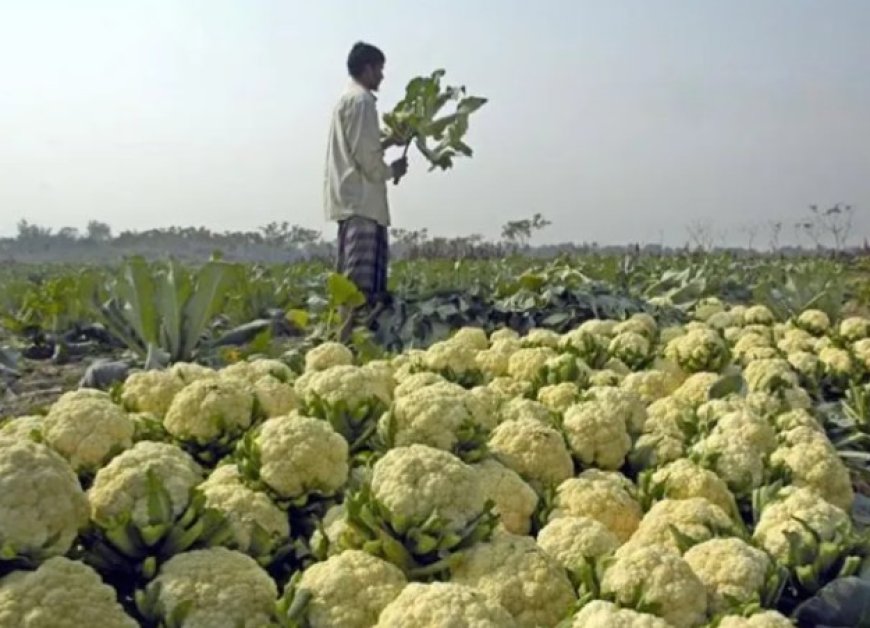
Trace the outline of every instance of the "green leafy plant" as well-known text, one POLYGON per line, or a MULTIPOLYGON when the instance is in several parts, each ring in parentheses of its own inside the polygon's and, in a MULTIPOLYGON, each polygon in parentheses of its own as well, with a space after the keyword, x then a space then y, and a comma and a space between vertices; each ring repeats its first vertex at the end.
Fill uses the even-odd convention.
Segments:
POLYGON ((146 367, 194 359, 202 345, 203 335, 225 298, 225 289, 235 269, 232 265, 213 259, 194 272, 172 259, 164 265, 149 265, 142 257, 133 257, 126 262, 119 276, 111 281, 108 287, 109 299, 96 305, 108 329, 146 362, 146 367))
POLYGON ((384 114, 383 121, 385 126, 382 139, 384 143, 404 147, 405 156, 412 142, 431 164, 430 171, 436 168, 447 169, 452 167, 454 158, 459 155, 468 157, 472 156, 472 149, 463 141, 469 125, 469 116, 488 101, 484 98, 466 95, 465 86, 441 86, 441 80, 446 71, 439 68, 427 77, 421 76, 413 78, 407 85, 405 96, 391 111, 384 114), (445 106, 452 102, 456 103, 455 110, 451 113, 440 115, 445 106), (427 143, 430 139, 436 142, 432 147, 427 143))

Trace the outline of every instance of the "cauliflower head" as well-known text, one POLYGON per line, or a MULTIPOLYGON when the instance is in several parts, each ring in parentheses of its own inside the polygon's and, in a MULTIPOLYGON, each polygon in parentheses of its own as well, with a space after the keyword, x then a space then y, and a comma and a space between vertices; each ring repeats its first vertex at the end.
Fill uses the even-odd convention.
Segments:
POLYGON ((45 442, 68 460, 76 473, 95 471, 119 452, 131 446, 134 433, 134 424, 121 408, 113 403, 106 397, 76 391, 61 396, 50 409, 43 422, 42 434, 45 442))
POLYGON ((378 433, 393 446, 405 446, 413 444, 422 444, 456 453, 468 449, 475 449, 473 441, 486 439, 482 432, 494 425, 495 415, 486 415, 477 401, 463 388, 454 384, 444 383, 430 385, 396 399, 391 409, 382 415, 378 423, 378 433), (486 425, 479 424, 478 418, 484 418, 486 425))
POLYGON ((724 616, 718 624, 718 628, 793 628, 794 625, 792 621, 777 611, 767 610, 752 615, 748 617, 733 615, 724 616))
POLYGON ((184 625, 194 627, 243 626, 247 628, 266 628, 273 618, 277 595, 276 584, 265 570, 261 568, 253 558, 240 552, 221 547, 193 550, 176 555, 163 564, 158 575, 146 588, 147 614, 158 620, 166 620, 180 607, 187 607, 184 625))
POLYGON ((552 411, 558 413, 562 413, 569 407, 578 401, 580 397, 580 391, 577 385, 571 382, 564 382, 562 383, 546 386, 539 389, 537 395, 537 401, 552 411))
POLYGON ((500 462, 517 473, 536 488, 541 488, 560 483, 573 475, 574 469, 572 458, 561 434, 555 429, 537 420, 529 418, 504 421, 494 429, 488 443, 490 451, 500 462))
POLYGON ((501 605, 494 603, 482 592, 474 588, 453 582, 444 582, 420 583, 414 582, 408 584, 395 599, 385 607, 374 628, 516 628, 516 621, 501 605))
POLYGON ((271 376, 265 376, 252 383, 257 402, 263 415, 268 418, 285 415, 299 408, 299 401, 293 386, 271 376))
POLYGON ((84 527, 88 519, 87 500, 71 467, 61 456, 48 447, 27 438, 17 439, 0 434, 0 551, 18 556, 27 556, 38 560, 43 558, 65 554, 72 546, 80 529, 84 527))
POLYGON ((854 493, 849 471, 824 433, 810 427, 799 427, 787 433, 796 442, 784 444, 771 454, 770 465, 786 469, 790 484, 815 489, 824 499, 846 511, 850 511, 854 500, 854 493))
POLYGON ((632 391, 614 386, 596 386, 592 385, 585 393, 585 397, 602 403, 623 419, 629 434, 639 434, 642 430, 647 418, 647 408, 640 395, 632 391))
POLYGON ((282 499, 295 499, 311 493, 333 494, 347 482, 349 471, 349 447, 344 437, 333 429, 328 422, 296 414, 269 419, 260 425, 253 434, 254 447, 258 450, 258 468, 251 469, 261 482, 282 499))
POLYGON ((352 365, 354 361, 354 357, 352 351, 343 344, 335 342, 325 342, 309 350, 305 356, 305 371, 309 372, 326 370, 332 367, 352 365))
POLYGON ((235 438, 251 425, 254 405, 254 396, 249 384, 237 379, 222 378, 218 379, 201 379, 189 384, 174 397, 164 418, 164 426, 170 434, 181 441, 188 442, 200 447, 208 447, 216 441, 235 438))
POLYGON ((267 558, 271 551, 289 540, 290 528, 287 513, 280 508, 264 493, 253 490, 244 484, 238 468, 234 465, 223 465, 216 468, 199 487, 205 498, 205 506, 221 513, 228 523, 232 536, 230 543, 231 549, 237 549, 256 558, 267 558))
POLYGON ((735 498, 724 481, 715 473, 683 457, 657 470, 651 475, 651 485, 653 493, 658 494, 664 499, 679 500, 695 498, 702 498, 717 506, 724 512, 732 517, 738 517, 739 515, 735 498))
POLYGON ((576 599, 576 594, 566 572, 558 562, 542 550, 532 538, 504 533, 497 533, 490 542, 479 543, 462 555, 452 573, 452 582, 473 587, 482 593, 492 604, 504 607, 513 617, 519 627, 553 626, 567 615, 576 599))
POLYGON ((601 581, 601 593, 622 606, 635 606, 639 599, 658 616, 674 626, 698 626, 704 622, 707 611, 707 598, 705 586, 682 557, 665 548, 656 546, 624 546, 615 552, 615 560, 605 572, 601 581))
POLYGON ((538 505, 538 495, 517 473, 493 459, 487 459, 475 465, 485 497, 494 502, 494 511, 499 517, 501 526, 510 533, 524 535, 529 533, 531 525, 531 519, 538 505))
POLYGON ((185 382, 176 376, 171 371, 159 370, 133 372, 124 382, 121 394, 121 402, 126 409, 131 412, 149 412, 162 417, 167 411, 175 395, 185 386, 185 382))
POLYGON ((554 519, 546 524, 538 533, 537 540, 538 546, 559 562, 566 570, 573 571, 581 568, 591 559, 597 559, 612 554, 620 545, 619 539, 603 524, 591 518, 567 516, 554 519))
POLYGON ((466 345, 477 351, 486 350, 489 346, 490 340, 487 336, 486 332, 483 328, 467 326, 459 329, 450 339, 454 342, 466 345))
POLYGON ((845 340, 849 342, 855 342, 862 339, 870 337, 870 318, 860 317, 848 317, 841 321, 838 331, 840 336, 845 340))
POLYGON ((446 522, 447 527, 452 530, 460 529, 483 513, 486 505, 486 498, 480 476, 475 469, 448 452, 423 445, 417 444, 391 449, 375 463, 371 481, 372 495, 395 516, 415 524, 425 521, 433 512, 437 512, 446 522))
POLYGON ((536 380, 544 369, 548 361, 558 355, 554 350, 548 347, 533 347, 529 348, 523 348, 511 354, 509 358, 508 367, 508 375, 513 379, 531 383, 536 380))
POLYGON ((717 331, 707 328, 695 328, 669 342, 665 349, 665 355, 676 362, 682 369, 689 373, 702 372, 719 372, 730 362, 730 354, 727 344, 717 331))
POLYGON ((647 337, 639 333, 631 331, 625 331, 613 337, 608 346, 608 351, 610 356, 619 360, 626 364, 631 370, 640 370, 647 364, 651 356, 651 344, 647 337))
POLYGON ((375 625, 381 612, 400 595, 407 583, 404 573, 392 564, 363 551, 349 549, 324 561, 313 564, 304 571, 298 583, 298 591, 306 591, 311 596, 305 610, 307 625, 311 628, 368 628, 375 625))
POLYGON ((601 523, 623 543, 629 539, 638 527, 642 517, 642 508, 632 493, 630 480, 619 474, 610 475, 585 471, 575 478, 567 479, 558 486, 550 519, 552 520, 562 517, 585 517, 593 519, 601 523))
POLYGON ((790 565, 789 535, 805 536, 806 532, 803 526, 795 517, 800 519, 823 541, 831 541, 850 533, 852 529, 850 517, 845 511, 823 499, 815 490, 805 487, 785 487, 775 500, 764 508, 753 532, 753 540, 757 545, 771 554, 779 563, 790 565))
POLYGON ((831 322, 829 316, 823 311, 816 309, 810 309, 804 311, 800 314, 795 322, 797 326, 816 336, 820 336, 826 333, 831 328, 831 322))
POLYGON ((600 600, 594 600, 586 604, 574 617, 570 628, 671 628, 671 624, 656 616, 626 608, 622 608, 611 602, 600 600))
POLYGON ((49 559, 34 571, 15 571, 0 580, 0 626, 11 628, 80 628, 84 626, 99 626, 103 628, 135 628, 140 624, 126 614, 118 602, 115 590, 101 579, 100 575, 85 563, 58 556, 49 559))
POLYGON ((599 401, 586 401, 574 405, 564 412, 563 429, 572 452, 584 466, 594 466, 609 470, 616 470, 622 466, 632 444, 625 425, 625 421, 619 408, 599 401))
POLYGON ((626 375, 620 384, 620 388, 637 394, 642 400, 647 405, 674 392, 679 384, 671 373, 657 370, 647 370, 633 373, 626 375))
POLYGON ((684 559, 707 589, 709 609, 714 613, 726 612, 733 603, 743 604, 761 600, 771 566, 771 561, 766 553, 750 545, 741 539, 732 537, 711 539, 689 549, 684 555, 684 559))
POLYGON ((654 546, 670 550, 681 555, 687 548, 684 543, 696 544, 717 537, 737 534, 739 530, 733 519, 722 509, 703 498, 689 498, 685 499, 665 499, 654 504, 644 516, 636 530, 627 543, 634 546, 654 546))
POLYGON ((180 517, 190 502, 191 492, 203 479, 203 470, 188 454, 175 445, 150 441, 141 441, 115 458, 98 471, 87 494, 90 505, 91 519, 98 525, 105 528, 111 528, 122 523, 128 516, 139 528, 149 525, 149 498, 150 494, 148 476, 153 474, 168 493, 173 517, 180 517))

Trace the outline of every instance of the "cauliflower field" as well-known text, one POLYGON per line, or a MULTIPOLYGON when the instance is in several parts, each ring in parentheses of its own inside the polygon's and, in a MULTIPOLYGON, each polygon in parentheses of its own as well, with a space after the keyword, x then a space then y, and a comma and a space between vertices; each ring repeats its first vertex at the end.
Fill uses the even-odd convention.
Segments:
POLYGON ((111 391, 83 388, 67 391, 41 415, 13 417, 0 424, 0 628, 98 626, 366 628, 749 627, 868 625, 847 602, 868 593, 863 568, 870 544, 853 510, 863 458, 852 452, 870 415, 870 319, 852 316, 837 321, 812 308, 782 321, 763 305, 732 305, 706 298, 690 309, 686 322, 672 326, 642 312, 619 320, 590 319, 566 331, 460 328, 432 345, 371 359, 338 342, 321 342, 294 361, 255 356, 218 368, 179 361, 162 370, 135 371, 111 391))

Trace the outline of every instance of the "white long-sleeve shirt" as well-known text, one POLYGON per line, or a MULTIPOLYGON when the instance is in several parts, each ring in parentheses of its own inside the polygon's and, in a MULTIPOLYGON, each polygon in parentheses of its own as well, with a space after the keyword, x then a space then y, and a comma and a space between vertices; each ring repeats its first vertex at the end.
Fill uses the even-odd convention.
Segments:
POLYGON ((324 193, 324 207, 327 221, 337 221, 354 216, 369 218, 387 227, 390 223, 390 216, 386 184, 392 175, 391 169, 384 161, 384 152, 381 146, 379 120, 375 96, 356 82, 352 82, 342 95, 334 110, 330 127, 325 170, 324 193))

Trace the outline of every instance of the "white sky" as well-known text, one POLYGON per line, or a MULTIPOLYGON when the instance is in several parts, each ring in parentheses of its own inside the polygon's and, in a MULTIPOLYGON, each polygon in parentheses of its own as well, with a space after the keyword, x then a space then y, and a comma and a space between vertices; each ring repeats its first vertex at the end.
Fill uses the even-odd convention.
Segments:
POLYGON ((350 44, 361 38, 381 46, 389 58, 380 103, 383 110, 398 100, 408 78, 444 66, 448 79, 492 100, 473 120, 469 141, 477 153, 448 173, 428 173, 422 159, 412 158, 410 174, 391 194, 395 225, 449 235, 477 232, 493 237, 505 221, 541 212, 554 223, 540 241, 685 241, 687 222, 706 219, 741 243, 740 226, 778 220, 794 223, 810 203, 850 202, 860 208, 853 241, 870 233, 870 0, 442 0, 438 2, 322 0, 0 0, 0 234, 13 234, 19 218, 42 225, 83 227, 92 218, 109 222, 115 230, 201 224, 216 230, 251 229, 281 219, 332 232, 321 216, 321 175, 330 109, 346 81, 344 62, 350 44))

